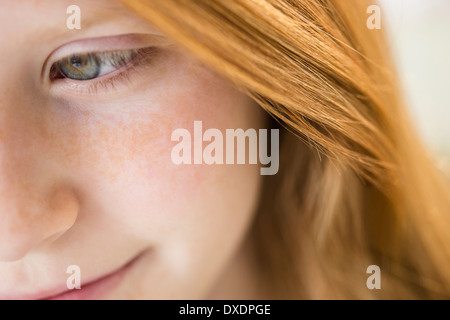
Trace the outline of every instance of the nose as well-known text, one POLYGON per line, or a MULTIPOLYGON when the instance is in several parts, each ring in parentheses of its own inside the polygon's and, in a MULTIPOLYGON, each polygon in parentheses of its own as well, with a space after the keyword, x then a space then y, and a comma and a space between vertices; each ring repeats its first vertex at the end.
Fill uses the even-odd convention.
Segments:
POLYGON ((12 192, 6 193, 2 192, 1 202, 0 225, 0 261, 12 261, 19 260, 24 257, 27 253, 41 245, 49 244, 57 239, 73 226, 76 220, 79 208, 77 198, 74 192, 66 187, 62 186, 53 188, 49 194, 45 196, 39 196, 37 190, 34 195, 31 190, 24 189, 23 192, 12 192))
POLYGON ((51 162, 48 145, 40 132, 38 118, 28 116, 17 108, 6 108, 0 107, 0 261, 13 261, 21 259, 31 251, 50 244, 57 239, 73 226, 78 215, 79 203, 75 190, 65 181, 61 177, 56 165, 51 162))

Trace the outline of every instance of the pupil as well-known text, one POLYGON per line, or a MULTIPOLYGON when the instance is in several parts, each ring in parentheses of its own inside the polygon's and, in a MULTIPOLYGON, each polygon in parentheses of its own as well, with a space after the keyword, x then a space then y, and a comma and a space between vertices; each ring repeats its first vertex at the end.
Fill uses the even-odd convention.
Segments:
POLYGON ((83 65, 83 59, 79 56, 74 56, 72 57, 71 57, 70 61, 73 67, 79 68, 80 67, 83 65))

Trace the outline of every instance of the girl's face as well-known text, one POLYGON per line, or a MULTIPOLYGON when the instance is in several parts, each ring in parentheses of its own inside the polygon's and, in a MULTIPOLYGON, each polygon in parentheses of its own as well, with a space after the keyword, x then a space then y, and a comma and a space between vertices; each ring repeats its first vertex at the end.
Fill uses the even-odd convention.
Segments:
POLYGON ((214 128, 221 130, 257 128, 264 126, 265 116, 256 104, 221 77, 205 67, 148 24, 117 3, 109 1, 76 1, 81 9, 81 29, 68 29, 67 20, 72 15, 65 12, 73 1, 19 1, 5 0, 0 15, 0 46, 2 54, 0 61, 0 277, 0 298, 43 298, 64 294, 58 298, 206 298, 211 291, 221 290, 221 278, 231 286, 243 273, 232 271, 245 269, 247 254, 239 254, 257 202, 260 178, 258 165, 175 165, 171 157, 172 149, 178 143, 171 140, 173 130, 184 128, 194 135, 194 121, 202 121, 203 129, 214 128), (81 274, 81 290, 68 291, 67 284, 81 274))

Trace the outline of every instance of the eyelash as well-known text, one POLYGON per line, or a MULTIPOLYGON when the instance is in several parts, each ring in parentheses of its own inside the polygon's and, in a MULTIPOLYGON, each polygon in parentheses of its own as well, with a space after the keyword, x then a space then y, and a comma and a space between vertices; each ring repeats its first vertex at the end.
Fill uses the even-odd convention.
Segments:
POLYGON ((144 48, 129 50, 108 51, 100 52, 91 52, 77 55, 94 55, 101 64, 109 64, 117 69, 113 71, 89 80, 76 80, 68 78, 63 75, 58 65, 64 58, 53 63, 50 69, 49 77, 51 82, 62 81, 66 81, 71 82, 72 88, 75 87, 82 93, 92 94, 96 94, 101 90, 107 91, 112 88, 114 89, 115 85, 122 82, 126 82, 130 80, 130 75, 141 67, 148 66, 153 60, 156 50, 153 46, 144 48), (126 59, 125 54, 131 54, 134 56, 130 59, 126 59))

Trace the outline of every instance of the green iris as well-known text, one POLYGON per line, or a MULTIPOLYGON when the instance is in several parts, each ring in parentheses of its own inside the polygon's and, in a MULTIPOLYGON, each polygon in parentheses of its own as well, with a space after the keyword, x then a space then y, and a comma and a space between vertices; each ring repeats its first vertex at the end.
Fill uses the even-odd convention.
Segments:
POLYGON ((61 73, 66 77, 75 80, 88 80, 96 78, 99 75, 101 67, 101 62, 97 59, 95 55, 91 54, 85 54, 81 55, 74 55, 63 59, 58 62, 58 67, 61 73))

